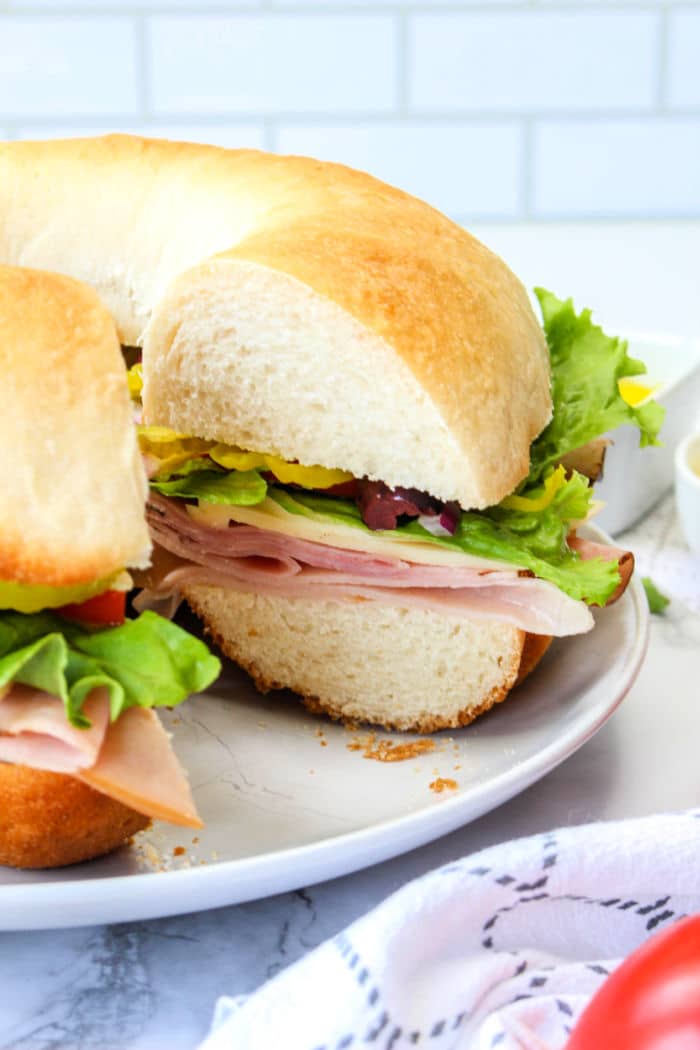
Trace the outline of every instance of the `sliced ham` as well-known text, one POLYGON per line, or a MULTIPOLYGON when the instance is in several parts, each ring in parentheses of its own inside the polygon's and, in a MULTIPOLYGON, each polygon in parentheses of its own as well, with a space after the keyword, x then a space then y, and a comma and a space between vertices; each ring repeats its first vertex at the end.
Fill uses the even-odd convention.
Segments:
POLYGON ((92 724, 90 728, 84 730, 73 727, 67 720, 63 701, 59 698, 27 686, 16 684, 0 699, 0 761, 26 765, 57 773, 74 774, 79 770, 92 766, 97 760, 109 722, 109 698, 106 689, 94 689, 86 701, 82 710, 92 724))
POLYGON ((562 636, 586 632, 594 626, 588 606, 565 595, 558 587, 529 573, 493 562, 493 568, 416 564, 400 558, 379 557, 356 550, 347 550, 235 522, 225 527, 208 526, 187 513, 186 506, 154 494, 149 505, 148 518, 154 540, 168 552, 160 570, 150 573, 146 591, 140 598, 140 608, 157 606, 161 612, 176 601, 182 590, 195 585, 225 586, 242 591, 286 597, 338 600, 364 600, 436 609, 444 614, 463 618, 502 619, 530 633, 562 636))
POLYGON ((137 811, 152 817, 187 827, 202 828, 202 823, 198 816, 188 782, 171 747, 169 736, 152 709, 132 707, 110 726, 96 764, 78 774, 79 779, 137 811))
POLYGON ((369 585, 336 578, 328 571, 322 581, 320 573, 302 571, 291 579, 281 582, 263 576, 256 580, 241 581, 224 575, 219 571, 183 561, 179 568, 171 569, 158 583, 140 594, 137 603, 139 609, 155 608, 163 615, 170 605, 176 608, 182 591, 191 586, 231 586, 238 590, 293 599, 371 601, 389 604, 438 610, 446 615, 474 619, 499 619, 530 633, 562 636, 587 632, 595 624, 587 605, 570 598, 551 583, 535 579, 527 580, 516 576, 508 583, 463 588, 397 587, 369 585))
POLYGON ((597 558, 607 561, 616 561, 620 575, 620 583, 606 603, 608 605, 612 604, 619 599, 627 587, 634 568, 634 557, 632 552, 610 545, 601 544, 572 534, 568 539, 568 543, 571 549, 576 551, 583 560, 591 560, 597 558))
MULTIPOLYGON (((279 581, 300 574, 304 568, 329 571, 339 582, 341 573, 345 582, 370 583, 375 586, 399 587, 460 588, 500 584, 530 574, 492 562, 494 569, 418 564, 399 558, 380 557, 355 550, 348 550, 262 529, 256 526, 233 523, 224 529, 199 523, 186 512, 186 505, 152 494, 148 505, 148 521, 153 538, 162 547, 182 560, 199 564, 226 574, 232 580, 258 582, 263 578, 279 581)), ((319 575, 319 582, 326 577, 319 575)))
POLYGON ((82 709, 92 724, 89 729, 78 729, 70 725, 61 699, 30 687, 14 684, 0 699, 0 761, 75 776, 99 791, 150 817, 189 827, 201 827, 187 779, 173 752, 168 735, 154 712, 150 709, 130 708, 115 722, 109 723, 109 698, 106 689, 94 689, 82 709))

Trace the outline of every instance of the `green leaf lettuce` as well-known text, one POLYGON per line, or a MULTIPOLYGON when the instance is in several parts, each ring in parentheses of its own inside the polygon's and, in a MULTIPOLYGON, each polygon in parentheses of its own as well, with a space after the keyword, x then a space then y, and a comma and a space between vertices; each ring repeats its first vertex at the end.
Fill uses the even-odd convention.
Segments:
POLYGON ((621 396, 618 385, 619 379, 646 373, 646 365, 628 356, 626 341, 605 335, 600 327, 593 324, 590 309, 576 314, 572 300, 563 301, 544 289, 538 288, 536 292, 542 312, 545 332, 551 357, 553 418, 531 447, 531 468, 527 484, 538 480, 565 455, 622 424, 629 423, 639 427, 641 447, 656 444, 665 410, 652 400, 633 408, 621 396))
MULTIPOLYGON (((591 497, 587 479, 575 473, 558 490, 547 507, 535 512, 511 510, 498 505, 484 512, 476 511, 463 512, 454 536, 434 536, 415 519, 381 534, 383 538, 397 542, 397 557, 402 555, 401 546, 419 540, 474 555, 508 562, 553 583, 570 596, 594 604, 604 604, 619 584, 617 563, 600 559, 584 560, 567 546, 566 540, 572 521, 585 518, 591 497)), ((357 506, 350 501, 303 492, 290 492, 274 487, 269 490, 270 497, 288 512, 303 515, 319 522, 345 525, 368 531, 357 506)), ((535 499, 542 495, 545 486, 536 486, 528 490, 528 497, 535 499)))
POLYGON ((227 471, 204 469, 197 465, 198 460, 178 466, 177 474, 187 471, 186 476, 166 480, 154 479, 150 481, 150 488, 164 495, 179 498, 199 499, 209 503, 231 505, 256 505, 266 497, 267 484, 258 471, 227 471))
POLYGON ((650 577, 642 577, 642 583, 645 591, 650 612, 659 615, 663 614, 665 610, 670 603, 670 599, 668 598, 659 590, 650 577))
POLYGON ((0 612, 0 687, 16 682, 43 690, 62 699, 71 725, 85 728, 89 723, 81 710, 91 689, 105 687, 110 696, 110 713, 112 721, 130 707, 173 706, 212 683, 220 672, 220 663, 203 642, 153 612, 147 611, 117 627, 91 631, 49 612, 28 615, 14 612, 0 612))

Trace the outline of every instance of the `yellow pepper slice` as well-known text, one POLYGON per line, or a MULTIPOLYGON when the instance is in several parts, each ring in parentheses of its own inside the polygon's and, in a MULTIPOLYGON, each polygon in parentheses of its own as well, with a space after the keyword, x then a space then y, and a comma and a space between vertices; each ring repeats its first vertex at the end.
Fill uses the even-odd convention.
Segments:
POLYGON ((237 447, 219 443, 210 448, 209 455, 215 462, 229 470, 247 471, 267 467, 267 457, 261 453, 246 451, 237 447))
POLYGON ((180 465, 208 451, 213 443, 181 434, 166 427, 139 425, 137 428, 141 453, 153 457, 158 463, 158 473, 171 472, 180 465))
POLYGON ((136 363, 127 371, 127 380, 129 392, 132 400, 140 400, 143 387, 143 372, 141 363, 136 363))
POLYGON ((546 509, 552 502, 558 490, 566 483, 566 470, 561 464, 544 482, 544 489, 541 495, 537 497, 528 497, 513 495, 505 498, 500 505, 507 509, 529 512, 536 512, 546 509))
POLYGON ((648 385, 638 381, 636 378, 624 377, 617 381, 620 394, 625 402, 632 407, 636 407, 659 388, 659 384, 653 385, 648 385))
POLYGON ((137 427, 137 431, 141 445, 145 442, 152 444, 161 444, 179 441, 191 438, 188 434, 179 432, 164 426, 140 424, 137 427))
POLYGON ((214 461, 228 469, 244 470, 261 469, 270 471, 283 484, 297 484, 308 489, 325 489, 352 480, 353 475, 347 471, 319 466, 306 466, 296 463, 291 463, 271 454, 249 452, 230 446, 219 444, 209 450, 209 454, 214 461))
POLYGON ((283 484, 297 484, 308 489, 326 489, 353 479, 352 473, 343 470, 291 463, 276 455, 245 450, 235 446, 199 439, 163 426, 151 425, 141 425, 137 427, 141 452, 159 459, 158 473, 173 470, 180 464, 206 451, 214 462, 228 470, 247 471, 258 469, 271 472, 283 484))

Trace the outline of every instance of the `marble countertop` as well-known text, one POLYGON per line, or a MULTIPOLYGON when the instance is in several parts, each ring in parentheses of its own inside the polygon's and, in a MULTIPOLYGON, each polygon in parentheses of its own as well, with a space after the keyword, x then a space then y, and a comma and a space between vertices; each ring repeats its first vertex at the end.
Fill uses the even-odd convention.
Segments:
MULTIPOLYGON (((0 1048, 20 1050, 192 1050, 206 1033, 218 995, 249 993, 409 880, 438 865, 498 841, 561 825, 685 808, 698 804, 700 793, 696 743, 700 729, 698 694, 700 616, 676 598, 663 617, 653 617, 649 652, 640 676, 626 700, 605 727, 575 755, 529 790, 475 822, 421 849, 349 876, 254 903, 173 918, 112 926, 30 933, 0 933, 0 1048)), ((639 526, 625 536, 625 543, 639 553, 640 569, 662 580, 664 558, 684 552, 670 496, 639 526)))

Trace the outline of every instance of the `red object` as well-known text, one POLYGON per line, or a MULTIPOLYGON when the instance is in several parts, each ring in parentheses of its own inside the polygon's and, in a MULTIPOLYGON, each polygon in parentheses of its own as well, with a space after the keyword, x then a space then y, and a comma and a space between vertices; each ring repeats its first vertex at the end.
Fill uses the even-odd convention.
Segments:
POLYGON ((359 483, 357 479, 353 479, 348 481, 331 486, 323 490, 319 490, 322 494, 351 500, 355 500, 357 496, 359 483))
POLYGON ((118 625, 125 621, 126 593, 122 591, 108 590, 82 603, 66 605, 57 609, 58 613, 66 618, 90 624, 109 625, 118 625))
POLYGON ((647 941, 614 971, 585 1009, 567 1044, 566 1050, 700 1050, 700 914, 680 921, 647 941))

